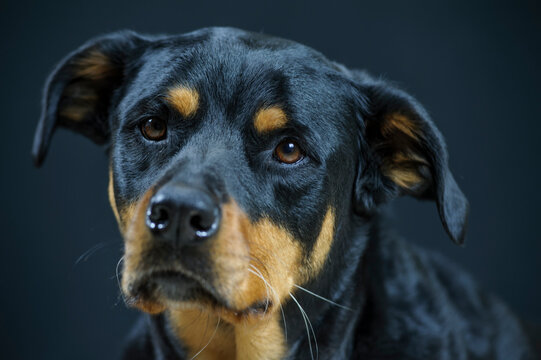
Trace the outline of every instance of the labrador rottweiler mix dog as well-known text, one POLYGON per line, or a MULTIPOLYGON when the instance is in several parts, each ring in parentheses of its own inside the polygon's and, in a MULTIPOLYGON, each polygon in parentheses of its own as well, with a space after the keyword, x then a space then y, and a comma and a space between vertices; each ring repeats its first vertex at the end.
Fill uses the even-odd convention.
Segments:
POLYGON ((454 243, 463 244, 469 205, 448 167, 448 158, 443 138, 421 105, 411 96, 389 83, 331 61, 316 51, 295 42, 229 28, 209 28, 178 36, 143 36, 129 31, 111 34, 90 41, 64 59, 48 78, 33 150, 36 165, 41 165, 56 127, 69 128, 107 146, 109 157, 109 199, 124 239, 121 288, 126 304, 147 313, 130 335, 124 359, 410 359, 526 359, 534 357, 521 323, 499 300, 480 291, 469 276, 445 260, 389 235, 381 224, 381 205, 403 194, 434 201, 445 229, 454 243))

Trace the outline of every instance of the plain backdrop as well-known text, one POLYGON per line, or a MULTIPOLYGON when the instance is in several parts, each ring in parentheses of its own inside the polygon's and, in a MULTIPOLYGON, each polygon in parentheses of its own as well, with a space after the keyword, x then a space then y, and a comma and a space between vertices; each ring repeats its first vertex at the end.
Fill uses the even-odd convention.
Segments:
POLYGON ((346 66, 364 68, 375 74, 395 81, 423 102, 447 140, 452 171, 471 203, 470 225, 465 248, 454 246, 443 231, 434 204, 402 199, 395 201, 391 225, 412 242, 439 251, 470 271, 485 290, 499 294, 522 318, 541 324, 541 264, 539 157, 541 78, 541 14, 539 1, 447 1, 359 1, 348 3, 336 1, 270 1, 266 2, 198 1, 28 1, 0 0, 0 98, 2 114, 0 125, 1 196, 0 237, 0 356, 4 359, 113 359, 120 351, 121 342, 138 314, 124 307, 114 273, 123 245, 107 200, 107 160, 104 151, 84 138, 64 130, 58 131, 42 170, 32 167, 30 152, 33 133, 40 111, 40 100, 43 82, 58 60, 92 36, 126 28, 148 33, 181 33, 207 26, 232 26, 289 38, 308 45, 346 66))

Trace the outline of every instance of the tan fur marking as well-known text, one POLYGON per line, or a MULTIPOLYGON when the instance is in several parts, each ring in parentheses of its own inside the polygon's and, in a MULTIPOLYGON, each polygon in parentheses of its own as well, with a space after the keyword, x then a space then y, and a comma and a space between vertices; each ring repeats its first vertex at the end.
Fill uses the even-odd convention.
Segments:
POLYGON ((428 162, 424 158, 419 155, 412 152, 399 152, 395 154, 394 154, 392 158, 392 162, 396 164, 416 163, 418 164, 427 165, 428 167, 428 162))
POLYGON ((108 195, 110 204, 118 224, 122 234, 124 234, 128 225, 132 222, 134 214, 138 204, 136 203, 125 206, 121 208, 118 208, 115 198, 114 193, 113 176, 111 168, 109 174, 108 195))
POLYGON ((192 309, 178 309, 172 308, 167 314, 174 331, 189 351, 188 358, 192 358, 198 352, 208 343, 204 351, 199 354, 197 358, 206 360, 221 359, 235 359, 236 348, 235 343, 235 336, 233 327, 229 324, 220 319, 217 315, 206 312, 202 310, 192 309))
POLYGON ((132 298, 130 290, 130 286, 136 279, 139 266, 141 261, 144 257, 146 252, 151 245, 152 236, 147 227, 144 218, 150 199, 154 192, 150 190, 133 206, 128 208, 124 214, 120 213, 121 223, 121 230, 124 234, 125 246, 121 286, 124 293, 126 295, 128 304, 148 313, 155 314, 165 310, 165 305, 157 300, 151 300, 136 298, 132 298))
MULTIPOLYGON (((242 229, 243 224, 247 221, 245 214, 239 209, 235 202, 233 202, 222 206, 222 219, 220 228, 216 237, 212 242, 209 249, 210 257, 214 263, 213 267, 217 277, 214 284, 218 292, 227 297, 231 293, 242 283, 249 277, 250 253, 250 248, 247 239, 243 234, 242 229)), ((237 308, 239 304, 235 304, 237 308)))
POLYGON ((252 273, 251 279, 240 287, 246 292, 237 292, 237 301, 246 305, 270 296, 276 306, 289 298, 289 294, 294 284, 299 282, 299 269, 302 256, 302 249, 300 243, 285 229, 273 223, 266 217, 254 224, 247 224, 243 231, 250 244, 251 265, 261 272, 274 291, 269 290, 268 294, 264 282, 252 273))
POLYGON ((230 226, 235 226, 239 229, 230 228, 236 236, 218 234, 215 248, 216 250, 212 257, 215 261, 215 268, 218 275, 217 283, 228 298, 232 298, 232 307, 239 309, 244 309, 256 302, 270 298, 274 304, 280 303, 289 297, 289 292, 297 280, 298 268, 300 263, 302 250, 300 245, 287 230, 273 223, 267 218, 263 218, 255 223, 251 223, 244 213, 240 210, 236 203, 225 205, 230 208, 229 212, 236 213, 237 225, 225 225, 228 223, 225 218, 222 226, 226 229, 230 226), (264 281, 257 276, 262 275, 275 291, 267 290, 264 281), (238 271, 238 276, 231 276, 232 271, 238 271), (231 267, 232 262, 237 264, 237 270, 231 267), (235 244, 229 243, 233 237, 235 244))
POLYGON ((166 99, 181 115, 185 117, 189 117, 195 114, 198 108, 199 104, 199 95, 197 91, 193 89, 182 86, 178 86, 173 88, 169 89, 166 99))
POLYGON ((416 153, 405 151, 407 152, 399 152, 394 155, 383 163, 382 170, 383 174, 388 177, 399 186, 406 189, 412 189, 421 183, 424 179, 419 172, 419 167, 424 166, 429 166, 428 161, 416 153))
POLYGON ((75 72, 75 76, 87 78, 93 80, 100 80, 105 78, 110 75, 115 69, 108 56, 98 50, 94 49, 89 51, 87 55, 86 53, 82 58, 78 59, 75 65, 76 69, 75 72))
POLYGON ((308 260, 307 269, 308 271, 305 275, 304 282, 315 276, 321 271, 330 251, 334 238, 335 213, 333 208, 329 206, 323 220, 320 232, 308 260))
MULTIPOLYGON (((421 184, 424 179, 419 172, 419 167, 424 166, 428 166, 427 160, 418 154, 412 152, 413 147, 410 149, 406 142, 406 145, 402 145, 400 149, 395 149, 396 153, 393 154, 384 159, 381 167, 383 174, 389 178, 399 186, 405 189, 412 189, 421 184)), ((381 128, 382 135, 387 138, 392 138, 398 132, 410 138, 410 141, 419 141, 418 130, 414 122, 406 116, 399 113, 392 113, 386 116, 381 128)), ((394 141, 391 139, 390 142, 394 141)))
POLYGON ((256 114, 254 118, 254 126, 256 130, 260 133, 264 133, 278 129, 282 128, 286 125, 288 120, 286 114, 280 107, 276 106, 260 109, 256 114))
POLYGON ((274 224, 268 218, 264 218, 253 224, 235 202, 231 202, 222 206, 222 220, 221 227, 216 237, 209 246, 209 251, 216 277, 214 284, 218 292, 231 301, 229 306, 234 309, 243 310, 257 302, 269 299, 276 305, 289 297, 289 292, 295 282, 301 257, 302 250, 299 244, 288 231, 274 224), (260 276, 263 276, 275 291, 268 290, 260 276))
POLYGON ((120 228, 122 232, 123 233, 127 232, 126 231, 127 226, 130 225, 134 218, 134 215, 136 211, 138 203, 134 203, 121 208, 119 208, 120 222, 120 228))
POLYGON ((120 216, 117 208, 116 203, 114 192, 113 177, 112 169, 110 166, 109 170, 109 174, 108 193, 108 198, 115 217, 117 221, 117 222, 120 226, 120 216))
POLYGON ((392 113, 386 117, 382 125, 381 132, 386 137, 390 136, 397 130, 403 133, 416 141, 417 139, 415 124, 408 117, 398 113, 392 113))
POLYGON ((185 345, 188 350, 190 359, 196 354, 207 344, 209 345, 198 355, 197 359, 214 360, 234 359, 239 360, 250 360, 281 359, 285 355, 286 347, 284 335, 280 323, 280 313, 274 313, 269 317, 261 321, 234 325, 221 320, 221 313, 210 313, 203 310, 185 309, 177 309, 173 308, 166 313, 175 332, 185 345))
POLYGON ((383 168, 384 175, 388 177, 394 182, 401 187, 406 189, 410 189, 421 183, 423 179, 418 173, 418 172, 413 169, 409 168, 401 168, 394 167, 390 168, 383 168))
POLYGON ((236 360, 275 360, 282 359, 286 354, 286 344, 282 328, 280 324, 280 312, 275 312, 272 317, 255 323, 244 326, 240 325, 235 327, 236 360))
POLYGON ((85 119, 86 115, 88 114, 91 109, 89 106, 79 105, 70 105, 69 107, 63 108, 59 111, 59 115, 62 117, 67 118, 74 121, 79 122, 85 119))

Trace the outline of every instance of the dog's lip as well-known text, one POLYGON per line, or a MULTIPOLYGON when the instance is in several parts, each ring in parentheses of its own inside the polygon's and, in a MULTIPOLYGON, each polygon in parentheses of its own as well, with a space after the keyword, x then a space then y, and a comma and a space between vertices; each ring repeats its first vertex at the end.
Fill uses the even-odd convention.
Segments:
MULTIPOLYGON (((137 287, 141 288, 149 284, 155 284, 163 286, 184 286, 191 291, 191 295, 196 295, 194 299, 173 298, 163 294, 159 294, 166 297, 168 301, 175 303, 190 302, 201 302, 208 306, 228 313, 239 319, 249 317, 264 317, 274 305, 271 299, 261 299, 242 309, 236 309, 232 307, 218 295, 214 289, 205 281, 184 271, 177 269, 157 269, 146 273, 140 276, 136 283, 137 287)), ((146 292, 146 296, 154 297, 158 294, 146 292)), ((143 294, 137 294, 138 297, 143 294)))
MULTIPOLYGON (((169 287, 176 287, 178 291, 189 291, 198 295, 201 295, 208 300, 212 300, 212 302, 220 303, 220 297, 210 285, 205 281, 184 271, 177 269, 155 269, 141 274, 135 282, 134 288, 144 288, 149 285, 151 289, 155 285, 159 285, 166 288, 169 287)), ((180 298, 170 297, 168 301, 185 301, 186 299, 179 297, 180 298)), ((185 295, 191 295, 186 293, 185 295)))

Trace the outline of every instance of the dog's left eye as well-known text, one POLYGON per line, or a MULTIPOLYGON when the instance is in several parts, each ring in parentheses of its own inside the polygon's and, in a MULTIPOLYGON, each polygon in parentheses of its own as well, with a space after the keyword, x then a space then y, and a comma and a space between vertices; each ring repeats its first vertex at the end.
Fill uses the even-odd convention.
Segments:
POLYGON ((142 135, 147 139, 153 141, 158 141, 162 140, 166 137, 167 131, 167 125, 165 121, 159 118, 155 117, 153 118, 149 118, 143 121, 140 126, 142 135))
POLYGON ((277 160, 283 163, 290 164, 296 163, 301 160, 304 156, 303 152, 301 148, 296 141, 290 139, 286 139, 281 142, 275 149, 274 153, 277 160))

